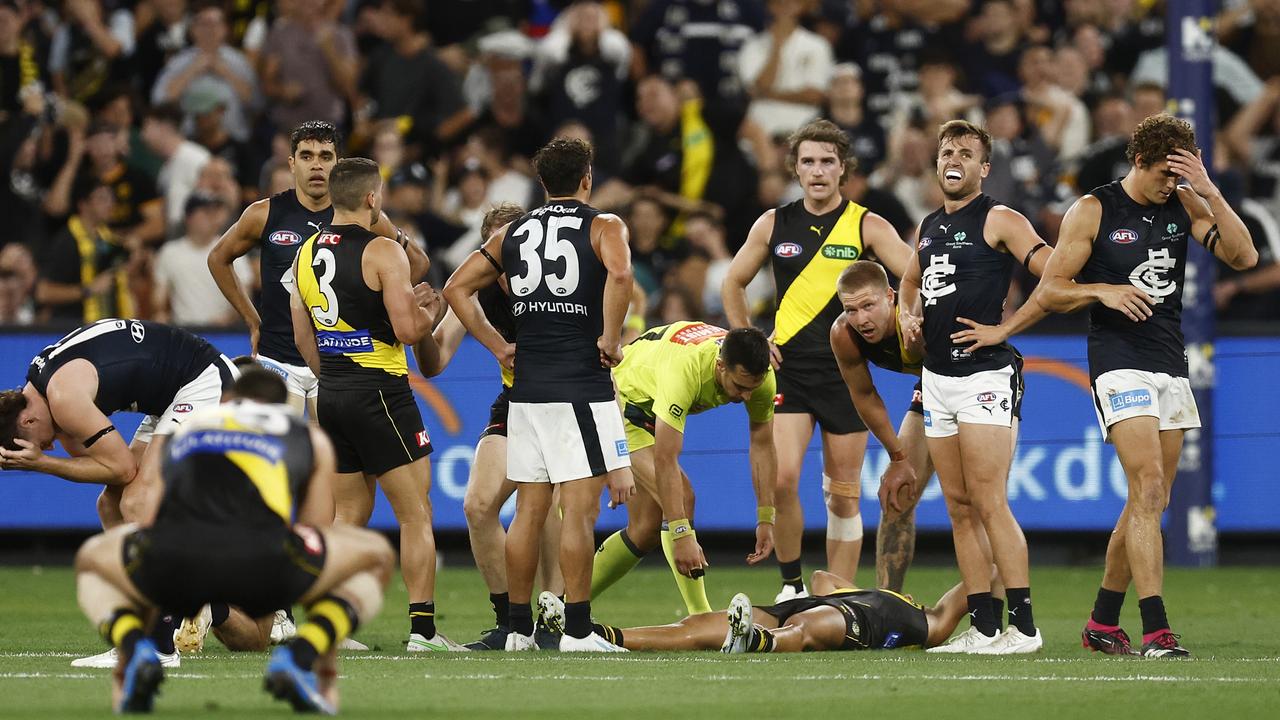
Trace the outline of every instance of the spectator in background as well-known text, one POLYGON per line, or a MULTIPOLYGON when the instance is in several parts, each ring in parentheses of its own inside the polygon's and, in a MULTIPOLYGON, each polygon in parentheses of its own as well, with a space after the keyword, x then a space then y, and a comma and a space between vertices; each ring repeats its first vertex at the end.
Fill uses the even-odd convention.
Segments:
POLYGON ((226 215, 226 224, 220 230, 225 230, 248 202, 244 200, 241 186, 237 183, 232 166, 224 157, 212 156, 200 169, 193 193, 216 198, 228 211, 226 215))
MULTIPOLYGON (((232 219, 231 209, 217 196, 196 192, 188 197, 185 206, 185 236, 165 243, 155 259, 153 305, 157 321, 183 326, 228 326, 238 322, 238 315, 222 294, 207 267, 209 252, 232 219)), ((250 287, 253 282, 253 272, 247 256, 235 260, 233 268, 244 287, 250 287)))
POLYGON ((129 251, 122 246, 106 225, 113 211, 114 198, 111 188, 92 175, 86 174, 77 179, 72 194, 74 212, 40 259, 40 276, 34 297, 41 308, 40 321, 62 324, 84 324, 108 317, 130 317, 134 315, 134 305, 128 282, 129 251))
POLYGON ((860 167, 866 168, 868 173, 872 172, 882 164, 886 156, 886 136, 885 129, 878 120, 867 116, 864 107, 864 90, 861 71, 855 63, 847 62, 834 66, 828 94, 827 118, 839 127, 850 139, 850 148, 860 167))
POLYGON ((1010 0, 983 0, 980 13, 973 21, 978 35, 978 41, 966 54, 966 66, 967 74, 974 89, 985 97, 990 98, 1017 91, 1020 85, 1018 68, 1025 41, 1014 3, 1010 0))
POLYGON ((1087 193, 1100 186, 1127 175, 1130 164, 1126 156, 1126 150, 1132 131, 1138 122, 1131 104, 1121 95, 1112 95, 1100 99, 1094 112, 1094 126, 1097 140, 1085 150, 1081 157, 1074 184, 1077 195, 1087 193))
MULTIPOLYGON (((46 96, 33 85, 28 85, 30 89, 20 94, 21 108, 0 125, 0 213, 10 234, 0 238, 0 244, 21 240, 33 248, 42 247, 46 232, 45 215, 59 209, 65 215, 69 206, 70 185, 74 177, 79 160, 72 151, 78 135, 70 133, 69 153, 55 182, 62 186, 61 192, 65 199, 61 208, 51 207, 41 175, 39 142, 50 126, 46 121, 46 96)), ((63 120, 69 119, 70 114, 64 113, 63 120)))
POLYGON ((1091 106, 1099 98, 1118 89, 1118 86, 1107 72, 1105 67, 1106 55, 1105 37, 1095 24, 1082 24, 1074 29, 1071 36, 1071 47, 1078 51, 1083 59, 1088 77, 1084 98, 1091 106))
POLYGON ((1036 127, 1042 140, 1055 152, 1058 159, 1064 162, 1074 160, 1088 146, 1090 134, 1090 117, 1087 109, 1080 99, 1063 89, 1057 82, 1065 69, 1055 66, 1053 50, 1043 45, 1032 45, 1023 50, 1018 70, 1022 84, 1021 95, 1024 105, 1024 118, 1036 127))
MULTIPOLYGON (((733 255, 728 248, 725 225, 713 216, 705 213, 691 214, 685 225, 687 244, 693 254, 682 264, 681 275, 692 280, 686 285, 691 288, 700 288, 700 303, 707 319, 713 322, 724 322, 724 314, 721 287, 727 275, 733 255)), ((746 287, 749 308, 753 316, 773 299, 773 286, 769 270, 764 267, 746 287)))
POLYGON ((189 46, 189 32, 191 23, 187 0, 150 0, 150 11, 145 18, 139 12, 136 45, 133 55, 133 65, 136 69, 137 78, 143 88, 153 88, 162 68, 176 55, 189 46))
POLYGON ((958 71, 954 61, 941 50, 927 50, 920 55, 919 85, 918 92, 905 95, 900 111, 895 116, 893 127, 899 128, 908 123, 919 123, 927 135, 933 135, 935 130, 948 120, 961 118, 978 124, 982 123, 981 96, 962 93, 957 87, 958 71))
POLYGON ((1134 121, 1135 125, 1142 120, 1153 115, 1166 111, 1166 93, 1162 84, 1148 82, 1146 83, 1133 83, 1130 87, 1130 97, 1134 112, 1134 121))
POLYGON ((533 105, 528 95, 525 76, 520 64, 507 58, 490 56, 489 70, 493 89, 493 96, 487 108, 469 125, 468 132, 489 128, 498 132, 507 151, 517 157, 531 158, 549 137, 548 127, 537 107, 533 105))
POLYGON ((765 26, 761 0, 723 0, 712 3, 701 0, 651 0, 632 24, 631 37, 637 62, 637 77, 657 73, 673 84, 687 77, 697 84, 701 95, 712 100, 737 100, 743 97, 744 90, 737 72, 739 65, 738 55, 743 44, 765 26))
POLYGON ((128 134, 124 128, 102 123, 96 123, 90 127, 86 137, 86 159, 77 172, 91 175, 112 189, 114 199, 113 210, 107 221, 107 225, 123 244, 130 246, 137 244, 156 244, 163 240, 165 232, 164 202, 157 192, 155 180, 127 163, 128 134))
POLYGON ((987 107, 987 129, 993 138, 989 173, 983 182, 984 192, 1026 216, 1037 228, 1042 225, 1041 211, 1051 197, 1051 191, 1057 179, 1055 153, 1044 141, 1035 127, 1026 122, 1022 100, 1015 94, 994 98, 987 107))
MULTIPOLYGON (((340 128, 346 127, 348 103, 357 97, 358 62, 354 37, 350 29, 338 23, 324 12, 327 0, 289 0, 280 3, 281 14, 272 25, 262 53, 262 80, 265 94, 271 100, 269 116, 275 128, 289 130, 307 120, 324 120, 340 128)), ((436 82, 433 76, 420 76, 423 85, 436 82)))
POLYGON ((860 161, 855 156, 855 160, 848 168, 848 175, 840 190, 844 198, 861 205, 884 218, 902 238, 910 238, 914 236, 917 224, 899 199, 893 193, 871 185, 860 161))
POLYGON ((544 98, 549 123, 555 127, 572 120, 583 123, 595 138, 596 164, 612 164, 615 172, 623 101, 623 84, 630 68, 631 47, 624 33, 610 26, 603 6, 594 0, 585 0, 571 4, 537 46, 529 90, 544 98))
POLYGON ((818 115, 825 102, 834 64, 831 46, 825 38, 799 26, 806 7, 804 0, 769 0, 767 6, 772 19, 765 30, 745 42, 739 53, 739 75, 751 100, 747 117, 760 126, 769 137, 786 136, 818 115))
POLYGON ((890 190, 906 210, 913 226, 919 224, 941 201, 941 193, 935 190, 938 186, 935 162, 935 135, 926 132, 918 122, 897 130, 891 138, 889 157, 881 174, 881 187, 890 190))
POLYGON ((665 325, 693 318, 704 318, 703 309, 698 295, 692 288, 679 284, 673 283, 664 287, 653 306, 654 319, 647 326, 665 325))
POLYGON ((635 281, 643 290, 646 295, 652 297, 662 286, 663 277, 673 264, 673 260, 661 247, 663 236, 670 221, 667 211, 662 204, 651 198, 642 196, 636 198, 626 213, 627 223, 630 233, 630 243, 635 281))
POLYGON ((191 139, 210 152, 213 157, 225 160, 232 169, 233 176, 237 183, 243 185, 248 181, 256 185, 256 175, 258 168, 254 167, 254 155, 248 142, 238 140, 229 133, 224 121, 226 109, 221 100, 212 94, 202 92, 187 95, 184 99, 184 111, 195 121, 191 139))
MULTIPOLYGON (((1256 99, 1262 92, 1263 82, 1247 63, 1229 49, 1215 43, 1212 48, 1212 77, 1216 92, 1218 118, 1225 122, 1241 108, 1256 99)), ((1134 84, 1151 83, 1167 88, 1169 71, 1167 50, 1162 44, 1141 54, 1129 77, 1129 81, 1134 84)))
POLYGON ((1221 42, 1246 61, 1257 74, 1266 79, 1280 75, 1280 0, 1238 0, 1233 3, 1222 3, 1224 11, 1218 17, 1217 28, 1221 42))
POLYGON ((165 216, 169 232, 180 227, 186 200, 196 184, 200 170, 211 156, 208 150, 186 139, 181 133, 182 113, 175 105, 163 104, 152 108, 143 120, 142 136, 149 148, 164 160, 157 181, 157 187, 165 201, 165 216))
POLYGON ((49 65, 54 87, 58 94, 81 103, 86 103, 96 94, 111 83, 125 78, 127 62, 133 51, 135 39, 132 13, 124 7, 115 8, 105 20, 101 0, 65 0, 62 4, 62 21, 54 32, 49 51, 49 65))
POLYGON ((919 57, 923 50, 943 42, 959 43, 959 36, 944 37, 933 25, 927 25, 912 14, 935 6, 940 9, 951 3, 940 0, 931 3, 910 5, 899 0, 875 3, 873 14, 863 19, 860 14, 851 14, 835 47, 836 58, 840 61, 854 61, 862 70, 866 96, 866 111, 872 118, 881 118, 887 129, 890 117, 902 96, 915 92, 918 86, 919 57))
POLYGON ((23 33, 26 20, 25 12, 16 0, 3 0, 0 4, 0 123, 5 122, 9 117, 21 115, 23 107, 23 94, 27 92, 42 91, 43 81, 42 72, 45 65, 39 56, 39 49, 23 33))
POLYGON ((450 223, 465 228, 465 232, 440 255, 440 259, 452 270, 461 265, 463 261, 483 243, 480 233, 484 215, 491 207, 487 200, 489 178, 480 162, 469 158, 462 166, 456 180, 456 188, 445 189, 447 175, 442 166, 438 167, 433 192, 433 204, 436 213, 450 223))
POLYGON ((36 317, 33 297, 38 276, 34 260, 28 247, 21 243, 12 242, 5 245, 0 252, 0 326, 22 326, 34 324, 36 317))
MULTIPOLYGON (((258 89, 256 72, 243 52, 227 44, 227 28, 224 11, 220 4, 205 1, 193 11, 191 26, 192 46, 176 54, 162 69, 151 92, 152 104, 177 103, 181 106, 189 106, 197 95, 216 98, 226 110, 224 120, 228 134, 239 140, 246 140, 250 134, 250 114, 255 106, 258 89)), ((195 100, 196 105, 208 106, 208 99, 195 100)))
POLYGON ((538 204, 535 199, 540 201, 542 194, 535 180, 511 167, 510 155, 506 150, 502 133, 497 128, 490 127, 479 130, 471 135, 463 149, 465 160, 474 160, 479 163, 488 179, 486 203, 491 206, 496 206, 504 202, 511 202, 523 207, 533 207, 538 204))
POLYGON ((472 111, 464 104, 458 77, 436 55, 423 28, 422 4, 413 0, 383 0, 376 17, 378 35, 386 42, 367 59, 360 90, 371 104, 367 112, 372 119, 396 119, 405 135, 422 144, 427 154, 434 154, 435 149, 457 137, 473 119, 472 111))

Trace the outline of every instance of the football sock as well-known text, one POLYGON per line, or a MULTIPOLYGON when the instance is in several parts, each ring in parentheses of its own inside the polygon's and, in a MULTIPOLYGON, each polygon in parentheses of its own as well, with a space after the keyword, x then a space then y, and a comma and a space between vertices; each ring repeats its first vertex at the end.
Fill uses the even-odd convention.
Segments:
POLYGON ((490 593, 489 597, 495 616, 496 626, 500 629, 507 629, 510 615, 509 598, 508 593, 505 592, 501 593, 490 593))
POLYGON ((1090 618, 1097 624, 1110 627, 1119 627, 1121 610, 1125 597, 1126 592, 1119 592, 1100 587, 1095 602, 1090 618))
POLYGON ((586 638, 592 631, 592 625, 590 617, 590 601, 565 603, 565 634, 578 639, 586 638))
POLYGON ((592 631, 609 642, 620 647, 624 647, 623 630, 618 627, 605 625, 597 623, 592 623, 592 631))
POLYGON ((1006 593, 1008 604, 1008 616, 1009 624, 1016 627, 1021 633, 1029 637, 1034 636, 1037 632, 1034 621, 1032 609, 1031 592, 1029 588, 1007 588, 1006 593))
POLYGON ((158 654, 173 655, 176 651, 174 644, 174 633, 180 624, 182 619, 175 615, 167 614, 157 618, 149 635, 156 647, 158 654))
POLYGON ((660 534, 662 549, 675 579, 676 585, 686 606, 688 615, 707 613, 712 611, 706 595, 704 577, 693 578, 687 577, 679 573, 675 563, 673 542, 669 530, 663 529, 660 534))
POLYGON ((534 632, 534 624, 531 603, 510 603, 509 627, 511 632, 526 636, 532 636, 534 632))
POLYGON ((756 653, 768 653, 774 650, 776 643, 775 639, 770 631, 759 626, 753 626, 750 633, 747 644, 747 652, 756 653))
POLYGON ((229 619, 230 607, 225 603, 210 603, 211 617, 211 627, 219 627, 229 619))
POLYGON ((1169 624, 1166 616, 1166 612, 1162 597, 1157 595, 1139 599, 1139 606, 1143 627, 1143 643, 1149 642, 1150 638, 1161 631, 1169 629, 1169 624))
POLYGON ((970 622, 972 627, 988 637, 995 636, 998 632, 993 610, 990 592, 971 594, 967 596, 970 622))
POLYGON ((591 597, 596 598, 634 568, 640 561, 644 555, 631 541, 623 530, 619 530, 604 540, 597 550, 593 560, 591 592, 591 597))
POLYGON ((791 586, 798 592, 803 591, 804 587, 802 576, 802 567, 801 558, 790 561, 782 561, 780 558, 778 564, 782 579, 783 585, 791 586))
POLYGON ((993 615, 996 622, 996 626, 998 630, 1003 630, 1005 616, 1004 612, 1005 608, 1005 602, 1004 598, 994 597, 992 599, 993 615))
POLYGON ((436 635, 435 616, 435 610, 434 601, 429 602, 409 603, 409 614, 411 625, 411 633, 420 635, 427 639, 436 635))
POLYGON ((112 647, 116 648, 127 657, 131 655, 137 642, 145 637, 143 622, 137 613, 129 609, 119 609, 110 618, 99 625, 99 633, 112 647))
POLYGON ((297 635, 288 645, 297 664, 305 670, 310 671, 314 665, 316 658, 328 652, 336 645, 353 633, 358 626, 358 617, 356 611, 347 601, 332 595, 326 595, 307 608, 308 614, 307 621, 298 628, 297 635))

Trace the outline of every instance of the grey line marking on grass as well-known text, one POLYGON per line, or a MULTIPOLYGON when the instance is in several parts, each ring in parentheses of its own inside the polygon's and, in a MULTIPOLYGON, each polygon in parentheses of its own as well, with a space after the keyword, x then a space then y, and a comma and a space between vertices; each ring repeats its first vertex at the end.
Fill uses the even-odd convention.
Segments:
MULTIPOLYGON (((1278 678, 1193 677, 1158 675, 1111 676, 1102 675, 1080 676, 1035 675, 1027 676, 987 674, 947 675, 925 674, 887 675, 871 674, 825 674, 815 675, 780 677, 774 679, 805 681, 994 681, 1019 682, 1132 682, 1278 684, 1278 678)), ((456 681, 505 681, 518 680, 535 681, 558 680, 600 681, 636 680, 643 681, 670 680, 668 676, 650 675, 578 675, 566 673, 545 675, 515 674, 428 674, 423 675, 425 679, 456 681)), ((745 681, 758 681, 757 677, 726 675, 711 675, 696 680, 745 681)))

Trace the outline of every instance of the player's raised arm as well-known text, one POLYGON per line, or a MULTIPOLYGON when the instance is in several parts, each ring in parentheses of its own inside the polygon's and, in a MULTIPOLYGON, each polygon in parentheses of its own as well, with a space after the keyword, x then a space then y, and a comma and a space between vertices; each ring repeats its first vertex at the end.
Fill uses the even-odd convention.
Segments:
POLYGON ((207 262, 210 272, 220 291, 244 321, 249 330, 252 354, 256 356, 261 322, 261 318, 233 267, 235 260, 247 254, 257 245, 268 217, 270 198, 255 202, 245 209, 240 217, 222 236, 210 252, 207 262))
POLYGON ((633 292, 633 275, 629 245, 629 230, 623 221, 615 215, 603 214, 593 219, 593 225, 599 225, 598 253, 607 273, 604 290, 603 311, 603 334, 599 341, 602 362, 608 367, 615 367, 622 360, 621 339, 622 329, 633 292))
POLYGON ((501 268, 498 260, 501 256, 501 246, 510 224, 501 227, 492 234, 480 250, 471 253, 447 281, 442 293, 450 308, 468 332, 490 350, 504 367, 510 369, 514 360, 514 346, 506 341, 488 320, 474 299, 475 293, 498 280, 501 274, 501 268))
POLYGON ((734 256, 721 289, 721 297, 726 316, 731 328, 746 327, 751 326, 750 310, 748 304, 746 289, 767 260, 769 249, 769 242, 773 232, 775 211, 771 209, 762 214, 753 225, 743 245, 734 256))
POLYGON ((1102 209, 1100 201, 1092 195, 1085 195, 1076 201, 1068 211, 1060 228, 1058 243, 1047 264, 1038 289, 1032 298, 1049 311, 1063 313, 1073 312, 1094 302, 1102 302, 1108 307, 1122 312, 1136 323, 1151 317, 1154 299, 1132 285, 1113 285, 1102 283, 1082 284, 1074 282, 1092 254, 1092 245, 1101 221, 1102 209))
POLYGON ((411 282, 415 283, 425 276, 430 267, 430 261, 424 249, 406 233, 391 222, 385 213, 381 213, 377 222, 369 229, 374 233, 394 240, 404 249, 409 261, 409 275, 411 282))
POLYGON ((1178 196, 1192 220, 1191 235, 1219 259, 1238 271, 1254 267, 1258 261, 1258 255, 1248 228, 1209 178, 1198 149, 1194 154, 1181 147, 1168 156, 1169 170, 1181 176, 1189 184, 1175 186, 1178 196))

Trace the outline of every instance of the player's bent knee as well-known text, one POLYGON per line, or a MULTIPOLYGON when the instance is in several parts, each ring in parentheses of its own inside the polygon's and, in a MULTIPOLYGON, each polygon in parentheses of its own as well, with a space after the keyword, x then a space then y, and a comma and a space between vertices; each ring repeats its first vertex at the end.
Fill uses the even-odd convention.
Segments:
POLYGON ((856 514, 851 517, 843 517, 834 513, 828 506, 827 531, 827 539, 838 542, 853 542, 860 541, 863 537, 863 524, 860 514, 856 514))
POLYGON ((476 527, 498 521, 502 504, 493 497, 484 497, 476 493, 467 492, 464 498, 463 507, 465 519, 469 527, 476 527))

